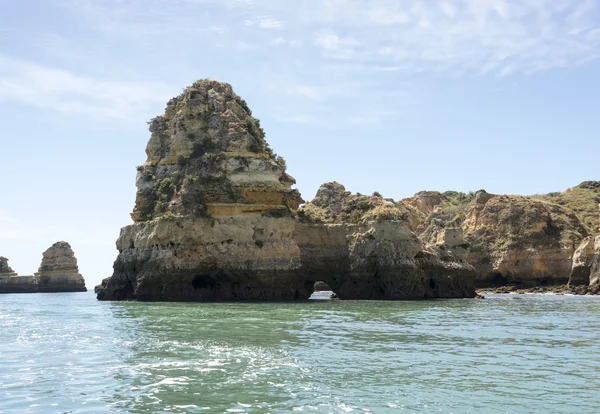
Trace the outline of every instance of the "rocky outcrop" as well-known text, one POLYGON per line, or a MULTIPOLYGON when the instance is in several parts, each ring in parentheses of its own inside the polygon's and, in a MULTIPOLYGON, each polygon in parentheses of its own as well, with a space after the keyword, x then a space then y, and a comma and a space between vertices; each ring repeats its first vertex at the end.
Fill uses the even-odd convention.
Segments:
POLYGON ((85 281, 78 271, 77 261, 71 248, 67 242, 57 242, 47 250, 43 254, 42 262, 37 273, 32 276, 19 276, 10 269, 7 264, 5 258, 0 258, 0 265, 6 272, 0 274, 0 293, 37 293, 60 292, 86 292, 85 281))
POLYGON ((203 80, 195 83, 167 104, 165 114, 152 120, 150 124, 151 137, 146 150, 147 160, 138 170, 136 203, 132 216, 135 223, 122 229, 117 245, 119 252, 112 277, 104 280, 98 295, 99 299, 175 300, 184 301, 265 300, 290 300, 308 298, 312 292, 312 282, 306 281, 301 274, 300 251, 293 238, 297 225, 291 213, 302 201, 297 190, 291 188, 295 180, 286 173, 285 161, 271 150, 264 139, 264 132, 244 101, 233 92, 230 85, 210 80, 203 80))
POLYGON ((474 269, 467 264, 454 261, 443 261, 436 255, 426 249, 411 228, 411 215, 415 212, 405 205, 387 200, 378 195, 368 196, 350 194, 338 182, 323 184, 314 199, 298 211, 299 219, 308 226, 296 235, 296 239, 305 258, 303 270, 310 278, 325 281, 340 298, 365 299, 416 299, 440 297, 474 297, 474 269))
POLYGON ((4 277, 15 276, 17 275, 17 273, 13 271, 13 270, 8 264, 8 259, 5 257, 0 257, 0 277, 4 277))
POLYGON ((428 191, 430 202, 425 212, 430 211, 417 231, 427 245, 444 259, 465 262, 474 266, 477 272, 476 285, 483 288, 511 284, 527 287, 566 284, 571 273, 572 259, 575 250, 588 231, 573 211, 561 205, 533 197, 497 195, 480 190, 473 195, 454 195, 451 199, 442 193, 436 198, 428 191))
POLYGON ((569 286, 588 286, 600 288, 600 236, 585 238, 574 253, 572 263, 572 269, 569 280, 569 286))
POLYGON ((79 273, 76 256, 68 242, 60 241, 55 243, 43 253, 42 261, 38 270, 34 275, 37 281, 39 292, 83 292, 87 291, 84 278, 79 273))
POLYGON ((8 259, 4 257, 0 257, 0 293, 33 293, 37 292, 37 285, 33 276, 18 276, 8 264, 8 259))
POLYGON ((473 268, 465 264, 441 261, 435 254, 426 251, 412 230, 418 225, 418 214, 413 207, 386 200, 376 193, 372 197, 350 195, 338 182, 322 186, 315 200, 296 212, 302 200, 298 191, 291 188, 295 181, 287 174, 285 162, 268 147, 258 120, 253 117, 245 102, 234 93, 229 85, 202 79, 168 103, 165 114, 152 120, 150 126, 151 137, 146 150, 147 160, 138 170, 136 203, 132 216, 134 224, 123 228, 117 243, 119 254, 115 262, 113 275, 103 281, 98 293, 99 300, 120 300, 124 299, 199 301, 257 300, 291 300, 308 299, 316 281, 324 281, 342 298, 376 298, 387 299, 445 297, 474 297, 473 268))

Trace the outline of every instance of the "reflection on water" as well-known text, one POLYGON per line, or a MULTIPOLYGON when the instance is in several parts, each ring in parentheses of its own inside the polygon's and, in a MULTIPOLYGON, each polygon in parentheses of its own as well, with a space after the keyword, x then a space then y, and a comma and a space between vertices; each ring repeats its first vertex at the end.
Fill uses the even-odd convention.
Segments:
POLYGON ((182 304, 174 303, 96 302, 91 294, 36 294, 28 295, 0 295, 0 412, 129 412, 133 413, 252 412, 441 412, 445 413, 480 412, 600 412, 600 404, 595 396, 600 388, 600 334, 597 323, 600 312, 600 298, 533 295, 493 296, 485 300, 458 300, 414 302, 317 301, 293 304, 182 304))

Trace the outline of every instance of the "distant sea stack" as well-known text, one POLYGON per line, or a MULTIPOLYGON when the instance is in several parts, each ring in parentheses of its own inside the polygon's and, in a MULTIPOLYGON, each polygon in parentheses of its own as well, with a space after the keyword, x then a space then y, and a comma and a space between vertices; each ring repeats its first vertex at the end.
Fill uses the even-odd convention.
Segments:
POLYGON ((79 273, 76 259, 70 245, 66 242, 57 242, 44 252, 39 271, 32 276, 18 276, 8 265, 6 257, 0 258, 0 293, 37 293, 60 292, 83 292, 87 291, 84 279, 79 273))
POLYGON ((61 241, 54 244, 43 253, 42 261, 38 270, 34 275, 37 281, 39 292, 83 292, 87 291, 84 278, 79 273, 77 260, 71 247, 67 242, 61 241))
POLYGON ((212 80, 199 80, 168 103, 165 113, 150 122, 151 137, 146 148, 147 160, 138 170, 136 203, 132 216, 134 223, 122 229, 117 244, 119 254, 115 262, 113 275, 103 281, 97 293, 100 300, 134 299, 156 301, 286 301, 307 299, 313 291, 315 281, 324 281, 343 299, 417 299, 439 297, 475 297, 473 266, 455 261, 443 261, 433 252, 426 249, 412 230, 411 215, 377 196, 366 198, 348 195, 340 185, 325 185, 310 207, 298 210, 302 200, 299 192, 291 187, 296 182, 286 171, 285 161, 270 149, 259 122, 252 114, 245 101, 234 93, 230 85, 212 80), (342 214, 336 214, 339 208, 345 209, 342 214))

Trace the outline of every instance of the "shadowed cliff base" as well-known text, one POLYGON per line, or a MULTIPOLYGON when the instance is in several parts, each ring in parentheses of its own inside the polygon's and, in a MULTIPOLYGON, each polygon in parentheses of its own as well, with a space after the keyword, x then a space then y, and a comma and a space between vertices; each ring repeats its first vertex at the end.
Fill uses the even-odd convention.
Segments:
POLYGON ((378 194, 368 198, 348 195, 340 184, 332 183, 324 184, 309 207, 297 210, 302 201, 299 191, 291 188, 295 181, 286 171, 286 162, 269 148, 259 123, 243 100, 234 93, 230 85, 211 80, 201 80, 186 88, 181 95, 169 101, 165 113, 150 122, 151 137, 146 150, 147 160, 138 170, 136 203, 132 216, 134 224, 123 228, 117 243, 119 254, 115 262, 113 275, 103 281, 98 290, 99 300, 198 301, 287 301, 308 299, 313 291, 315 281, 324 281, 343 299, 419 299, 443 297, 475 297, 474 281, 475 269, 467 263, 442 259, 434 252, 424 246, 414 232, 412 210, 384 200, 378 194), (322 220, 311 215, 310 206, 334 213, 340 197, 355 202, 354 210, 322 220))

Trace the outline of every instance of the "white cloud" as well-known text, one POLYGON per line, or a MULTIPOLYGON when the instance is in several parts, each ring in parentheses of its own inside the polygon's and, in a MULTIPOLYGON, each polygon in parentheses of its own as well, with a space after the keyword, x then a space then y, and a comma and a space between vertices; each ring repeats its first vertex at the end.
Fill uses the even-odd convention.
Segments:
POLYGON ((11 58, 0 55, 0 101, 13 101, 41 108, 73 114, 86 114, 102 118, 133 119, 137 121, 150 115, 149 110, 153 105, 164 104, 177 89, 163 83, 151 83, 116 81, 76 74, 69 71, 11 58))
POLYGON ((265 29, 282 29, 286 26, 285 25, 283 21, 272 18, 261 18, 259 21, 259 27, 265 29))
POLYGON ((316 33, 315 37, 315 44, 321 47, 332 57, 340 59, 350 59, 356 56, 357 52, 356 48, 359 44, 359 42, 352 38, 348 37, 341 37, 331 30, 327 30, 316 33))

